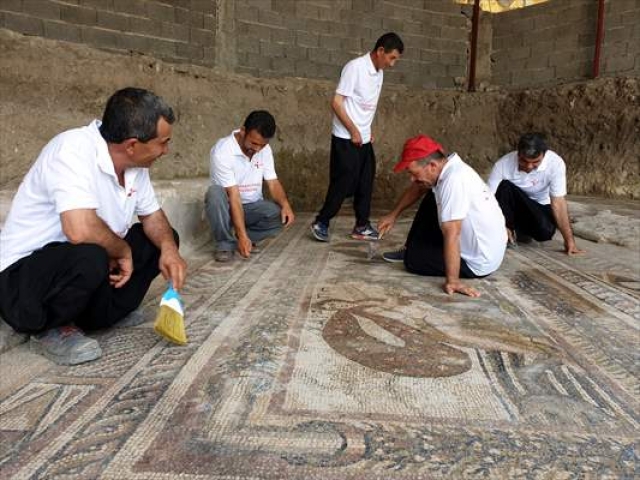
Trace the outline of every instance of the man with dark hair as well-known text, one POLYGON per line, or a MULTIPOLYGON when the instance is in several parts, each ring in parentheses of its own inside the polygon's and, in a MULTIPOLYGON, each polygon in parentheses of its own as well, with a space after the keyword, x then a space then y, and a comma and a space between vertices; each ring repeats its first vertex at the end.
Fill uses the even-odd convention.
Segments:
POLYGON ((496 162, 488 179, 488 184, 496 197, 505 217, 509 244, 515 246, 517 240, 532 238, 538 241, 546 241, 551 239, 558 227, 564 239, 564 250, 569 255, 584 253, 576 245, 570 223, 566 198, 566 167, 562 157, 548 149, 544 136, 539 133, 527 133, 520 138, 516 150, 505 155, 496 162))
POLYGON ((160 273, 178 289, 182 289, 186 276, 186 264, 178 251, 178 239, 156 199, 147 169, 160 157, 168 152, 174 118, 171 108, 160 98, 147 90, 126 88, 114 93, 107 103, 102 122, 95 120, 90 125, 61 133, 46 145, 20 185, 0 237, 0 314, 16 331, 31 334, 31 348, 59 364, 77 364, 100 358, 101 350, 97 340, 84 336, 82 331, 106 328, 120 322, 139 306, 153 279, 160 273), (141 221, 130 226, 134 213, 141 221))
POLYGON ((403 42, 396 33, 386 33, 379 38, 375 45, 374 50, 347 63, 342 71, 339 83, 331 103, 334 115, 331 140, 329 184, 324 203, 314 222, 311 226, 311 233, 316 240, 325 242, 329 241, 329 222, 339 211, 345 198, 352 195, 356 220, 351 236, 360 240, 378 240, 378 233, 370 223, 371 200, 376 166, 371 128, 383 82, 383 70, 394 65, 404 51, 403 42))
POLYGON ((404 246, 397 251, 383 253, 383 260, 390 262, 403 262, 407 271, 426 276, 442 276, 446 278, 443 289, 448 295, 457 292, 473 297, 481 296, 478 291, 461 283, 460 278, 478 278, 486 276, 498 269, 503 259, 506 247, 506 233, 504 227, 504 218, 494 197, 480 176, 456 154, 447 155, 442 146, 427 136, 421 135, 410 139, 405 143, 401 160, 394 166, 394 172, 405 170, 410 174, 412 182, 402 195, 394 209, 379 221, 378 226, 381 236, 391 230, 400 214, 423 197, 404 246))
POLYGON ((210 151, 210 175, 211 183, 205 196, 205 210, 216 245, 215 260, 221 262, 232 261, 236 249, 243 258, 248 258, 259 242, 265 238, 275 235, 293 223, 295 217, 284 190, 276 174, 272 150, 268 144, 276 130, 275 120, 269 112, 260 110, 251 112, 240 129, 233 131, 230 135, 219 140, 210 151), (263 181, 267 184, 272 201, 264 200, 262 191, 263 181))

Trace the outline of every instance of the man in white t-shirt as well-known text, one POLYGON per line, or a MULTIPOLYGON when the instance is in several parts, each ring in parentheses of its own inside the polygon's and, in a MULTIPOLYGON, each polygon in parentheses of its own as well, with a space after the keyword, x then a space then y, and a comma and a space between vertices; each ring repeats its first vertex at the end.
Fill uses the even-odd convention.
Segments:
POLYGON ((339 211, 345 198, 352 195, 355 214, 355 224, 351 234, 352 238, 360 240, 377 240, 378 233, 370 223, 370 213, 376 162, 373 147, 372 125, 383 82, 383 70, 394 65, 404 51, 404 44, 396 33, 386 33, 378 39, 372 51, 347 63, 342 71, 339 83, 331 103, 334 114, 333 119, 330 159, 329 185, 323 206, 311 226, 311 233, 317 241, 329 242, 329 222, 339 211))
POLYGON ((509 153, 498 160, 494 166, 488 180, 489 186, 496 197, 506 219, 506 226, 510 245, 516 245, 516 240, 523 240, 528 237, 540 241, 550 240, 558 227, 564 239, 564 250, 569 255, 584 253, 576 245, 570 223, 566 198, 566 167, 562 158, 554 152, 548 149, 543 135, 538 133, 527 133, 519 139, 517 150, 509 153))
POLYGON ((221 262, 232 261, 236 249, 242 257, 248 258, 258 242, 267 237, 275 235, 293 223, 295 217, 284 190, 276 174, 272 150, 268 144, 276 130, 275 120, 269 112, 262 110, 251 112, 240 129, 219 140, 210 151, 210 174, 211 184, 207 191, 205 199, 205 209, 216 245, 215 260, 221 262), (267 185, 273 202, 263 198, 263 180, 267 185))
MULTIPOLYGON (((60 364, 78 364, 101 357, 101 350, 97 340, 84 336, 82 331, 107 328, 125 319, 139 306, 153 279, 160 273, 179 290, 186 279, 186 264, 178 251, 178 238, 158 204, 149 177, 148 168, 160 157, 168 152, 174 118, 173 110, 160 98, 148 91, 135 88, 125 88, 114 93, 109 99, 101 122, 96 120, 87 126, 66 131, 53 138, 43 149, 19 187, 0 237, 0 314, 16 331, 31 334, 31 348, 60 364), (131 226, 132 215, 137 215, 141 222, 131 226)), ((143 320, 142 315, 133 318, 143 320)))
POLYGON ((399 251, 383 253, 383 259, 390 262, 403 262, 407 271, 427 276, 442 276, 446 278, 443 289, 448 295, 457 292, 473 297, 481 296, 477 290, 462 283, 459 278, 478 278, 486 276, 498 269, 504 257, 507 239, 502 212, 489 188, 479 175, 456 154, 446 155, 442 146, 427 136, 419 135, 405 142, 402 158, 394 168, 395 173, 406 169, 411 176, 412 183, 405 191, 392 211, 380 219, 378 226, 381 236, 391 230, 400 214, 407 208, 423 197, 404 246, 399 251))

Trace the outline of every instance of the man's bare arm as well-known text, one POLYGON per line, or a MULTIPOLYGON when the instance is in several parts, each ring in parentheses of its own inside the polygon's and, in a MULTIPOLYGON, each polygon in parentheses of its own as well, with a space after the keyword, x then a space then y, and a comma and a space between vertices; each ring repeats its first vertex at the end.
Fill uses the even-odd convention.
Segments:
POLYGON ((104 248, 110 260, 110 282, 114 287, 119 288, 126 284, 133 272, 133 267, 131 250, 127 242, 114 233, 104 221, 99 217, 94 209, 77 209, 66 211, 60 214, 63 233, 72 244, 95 244, 104 248))
POLYGON ((383 236, 391 230, 395 224, 395 222, 402 212, 408 208, 420 199, 428 189, 420 186, 416 183, 412 183, 403 193, 392 211, 385 215, 379 220, 377 225, 380 235, 383 236))
POLYGON ((249 257, 252 248, 252 244, 247 232, 244 214, 239 190, 238 186, 233 186, 231 187, 226 187, 225 190, 227 194, 229 202, 231 220, 238 239, 238 251, 240 255, 246 258, 249 257))
POLYGON ((161 209, 149 215, 139 217, 141 221, 145 234, 160 251, 159 268, 165 279, 170 280, 173 286, 176 290, 181 290, 184 284, 186 277, 187 264, 178 252, 178 246, 175 241, 172 228, 164 212, 161 209))
POLYGON ((333 111, 341 122, 349 132, 351 135, 351 139, 352 143, 358 146, 362 146, 362 138, 360 132, 348 115, 344 107, 344 101, 346 97, 339 94, 335 94, 331 102, 331 106, 333 111))
POLYGON ((462 224, 462 220, 454 220, 441 223, 444 241, 443 250, 445 269, 445 282, 442 289, 448 294, 452 294, 458 292, 473 297, 479 297, 480 293, 476 290, 463 284, 460 280, 459 276, 461 259, 460 254, 460 239, 462 224))
POLYGON ((266 181, 269 191, 271 197, 277 205, 278 204, 281 208, 281 213, 282 223, 287 227, 293 223, 295 219, 295 215, 290 205, 284 189, 278 179, 274 179, 266 181))
POLYGON ((568 211, 568 206, 566 201, 566 197, 562 196, 563 197, 551 197, 551 209, 558 229, 563 237, 565 252, 569 255, 584 253, 584 250, 580 250, 576 245, 571 226, 568 211))

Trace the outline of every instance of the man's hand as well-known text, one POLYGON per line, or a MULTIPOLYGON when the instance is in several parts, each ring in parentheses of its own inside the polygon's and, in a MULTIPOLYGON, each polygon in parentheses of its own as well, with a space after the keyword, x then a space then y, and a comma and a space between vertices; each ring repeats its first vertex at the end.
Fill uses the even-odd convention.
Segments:
POLYGON ((390 231, 395 226, 396 216, 391 213, 386 215, 379 219, 377 226, 380 238, 390 231))
POLYGON ((565 253, 570 256, 574 255, 578 255, 586 253, 586 250, 579 249, 575 243, 576 242, 565 242, 564 249, 565 253))
POLYGON ((356 127, 354 130, 350 132, 351 134, 351 141, 355 146, 360 147, 362 146, 362 137, 359 131, 356 127))
POLYGON ((245 258, 249 258, 252 248, 252 242, 248 236, 238 237, 237 248, 240 255, 245 258))
POLYGON ((482 295, 478 291, 471 287, 465 285, 459 281, 448 281, 443 284, 443 288, 444 292, 450 295, 457 292, 468 296, 474 298, 480 297, 482 295))
POLYGON ((288 203, 282 207, 281 210, 281 217, 282 223, 287 229, 295 220, 295 216, 291 208, 288 204, 288 203))
POLYGON ((164 278, 171 281, 173 287, 176 291, 180 291, 183 287, 186 276, 187 266, 186 262, 180 255, 177 248, 164 248, 161 252, 159 263, 160 270, 164 278))
POLYGON ((120 288, 128 282, 133 272, 133 265, 130 247, 123 257, 117 258, 113 258, 109 260, 109 284, 115 288, 120 288))

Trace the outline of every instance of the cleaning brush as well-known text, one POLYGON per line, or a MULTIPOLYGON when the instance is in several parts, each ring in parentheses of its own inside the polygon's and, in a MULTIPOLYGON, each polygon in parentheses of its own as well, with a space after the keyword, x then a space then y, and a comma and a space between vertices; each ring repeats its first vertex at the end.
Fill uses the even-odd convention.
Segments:
POLYGON ((168 289, 162 297, 160 304, 160 308, 154 324, 154 329, 159 335, 168 340, 179 345, 185 345, 187 340, 184 322, 184 311, 182 299, 170 282, 168 289))

